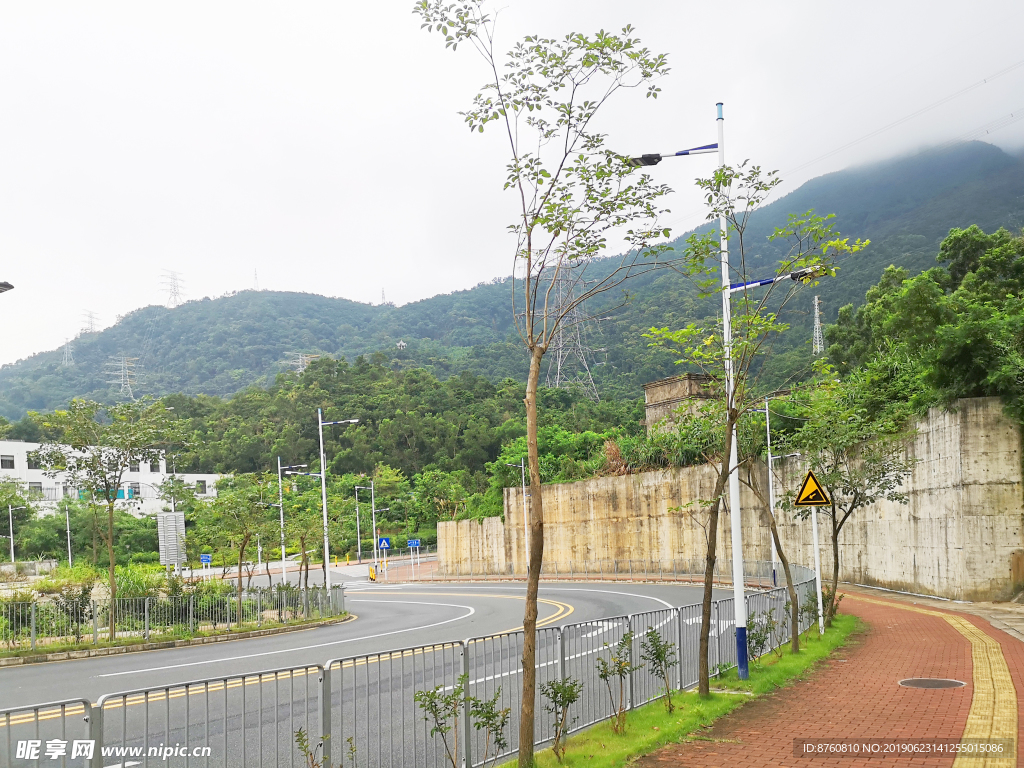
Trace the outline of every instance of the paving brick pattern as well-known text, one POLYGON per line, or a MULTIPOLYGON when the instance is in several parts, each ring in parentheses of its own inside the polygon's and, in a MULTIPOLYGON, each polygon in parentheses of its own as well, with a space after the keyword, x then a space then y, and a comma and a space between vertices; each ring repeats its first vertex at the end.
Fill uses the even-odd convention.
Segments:
MULTIPOLYGON (((794 738, 959 738, 964 730, 973 695, 971 646, 969 640, 943 619, 901 609, 895 604, 862 601, 851 594, 842 602, 842 610, 862 618, 868 629, 823 665, 809 679, 749 703, 722 719, 691 742, 668 746, 634 763, 637 768, 672 766, 741 768, 747 766, 880 766, 884 765, 951 766, 954 758, 937 756, 869 759, 793 757, 794 738), (913 677, 955 678, 968 684, 958 689, 930 690, 899 687, 898 680, 913 677)), ((1024 682, 1024 644, 991 627, 981 618, 969 617, 972 622, 1000 642, 1018 692, 1024 682)))

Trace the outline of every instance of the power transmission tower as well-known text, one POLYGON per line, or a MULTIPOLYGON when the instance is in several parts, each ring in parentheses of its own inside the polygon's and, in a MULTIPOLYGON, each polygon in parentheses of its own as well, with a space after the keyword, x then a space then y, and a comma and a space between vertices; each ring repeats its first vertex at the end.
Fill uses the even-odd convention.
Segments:
POLYGON ((62 366, 66 367, 74 366, 73 347, 70 339, 66 338, 63 349, 62 366))
POLYGON ((83 322, 82 333, 96 333, 97 317, 96 315, 92 310, 88 310, 83 313, 83 322))
POLYGON ((296 357, 288 362, 289 364, 295 367, 296 371, 301 374, 306 370, 310 362, 319 358, 320 355, 297 353, 296 357))
POLYGON ((107 383, 120 385, 119 394, 126 395, 128 399, 135 400, 132 387, 137 384, 136 379, 136 366, 138 358, 122 356, 113 356, 107 364, 107 373, 110 377, 107 383))
POLYGON ((553 317, 563 317, 548 348, 549 365, 546 377, 546 386, 555 388, 581 387, 587 396, 597 402, 600 398, 593 379, 588 361, 592 354, 585 341, 585 314, 582 304, 576 301, 576 290, 581 281, 573 268, 563 270, 555 281, 553 300, 555 304, 553 317))
POLYGON ((819 355, 824 353, 825 348, 821 323, 820 311, 821 303, 818 296, 814 296, 813 304, 814 310, 814 319, 812 345, 812 355, 819 355))
POLYGON ((178 307, 183 302, 183 297, 184 293, 183 288, 184 282, 179 273, 169 270, 164 270, 164 274, 161 278, 161 284, 168 294, 167 306, 170 308, 178 307))

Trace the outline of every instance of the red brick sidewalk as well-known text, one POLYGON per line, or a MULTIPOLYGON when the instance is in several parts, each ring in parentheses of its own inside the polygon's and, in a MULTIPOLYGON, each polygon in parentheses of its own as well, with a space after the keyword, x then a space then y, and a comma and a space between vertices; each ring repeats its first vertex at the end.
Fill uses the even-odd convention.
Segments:
MULTIPOLYGON (((901 609, 898 602, 867 602, 850 593, 842 604, 842 609, 863 619, 868 629, 817 670, 809 679, 752 702, 720 720, 694 741, 666 747, 634 763, 638 767, 674 766, 707 767, 782 766, 817 768, 833 765, 879 765, 952 766, 953 757, 852 760, 848 758, 795 758, 793 751, 794 738, 959 738, 963 732, 973 698, 971 642, 942 618, 901 609), (961 688, 936 690, 901 688, 897 681, 913 677, 955 678, 968 684, 961 688)), ((1024 643, 992 628, 983 619, 958 613, 1000 643, 1017 692, 1024 689, 1024 643)))

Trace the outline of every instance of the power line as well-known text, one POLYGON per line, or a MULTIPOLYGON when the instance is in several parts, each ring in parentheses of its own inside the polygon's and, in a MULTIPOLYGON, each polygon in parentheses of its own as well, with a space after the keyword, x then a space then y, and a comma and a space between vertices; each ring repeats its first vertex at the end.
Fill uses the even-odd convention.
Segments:
MULTIPOLYGON (((928 112, 953 100, 965 94, 977 89, 1002 76, 1024 66, 1024 60, 1021 60, 985 78, 925 106, 909 114, 870 132, 856 139, 787 171, 787 175, 801 170, 822 160, 832 156, 928 112)), ((956 139, 949 143, 955 143, 963 139, 956 139)))

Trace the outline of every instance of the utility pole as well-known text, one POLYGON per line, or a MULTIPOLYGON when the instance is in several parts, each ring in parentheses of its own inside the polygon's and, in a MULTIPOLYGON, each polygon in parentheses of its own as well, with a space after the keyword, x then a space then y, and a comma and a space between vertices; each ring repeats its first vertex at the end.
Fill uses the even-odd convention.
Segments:
POLYGON ((73 565, 72 558, 72 552, 69 515, 69 505, 65 500, 66 531, 67 537, 67 544, 68 562, 70 568, 73 565))
POLYGON ((323 547, 325 587, 328 591, 331 587, 329 561, 329 536, 327 506, 326 475, 326 460, 324 446, 323 427, 328 426, 353 423, 358 423, 359 419, 352 419, 329 422, 323 422, 322 409, 317 408, 320 451, 320 473, 322 497, 323 523, 323 547))
MULTIPOLYGON (((742 680, 749 679, 749 670, 747 648, 747 617, 744 590, 744 578, 738 462, 737 429, 734 420, 731 431, 728 484, 732 554, 732 568, 738 677, 742 680)), ((734 373, 732 357, 731 300, 731 283, 728 244, 728 226, 724 211, 719 218, 722 283, 723 334, 724 362, 726 385, 727 419, 731 420, 736 406, 734 373)), ((717 103, 718 140, 718 159, 720 168, 725 168, 723 103, 717 103)))
POLYGON ((529 522, 525 470, 526 457, 521 457, 520 464, 506 463, 507 466, 519 466, 521 470, 521 476, 523 503, 524 539, 526 557, 525 562, 526 566, 525 570, 528 571, 529 551, 529 522))
POLYGON ((62 367, 70 367, 74 365, 73 348, 70 339, 66 338, 65 343, 63 348, 62 363, 61 362, 62 367))

